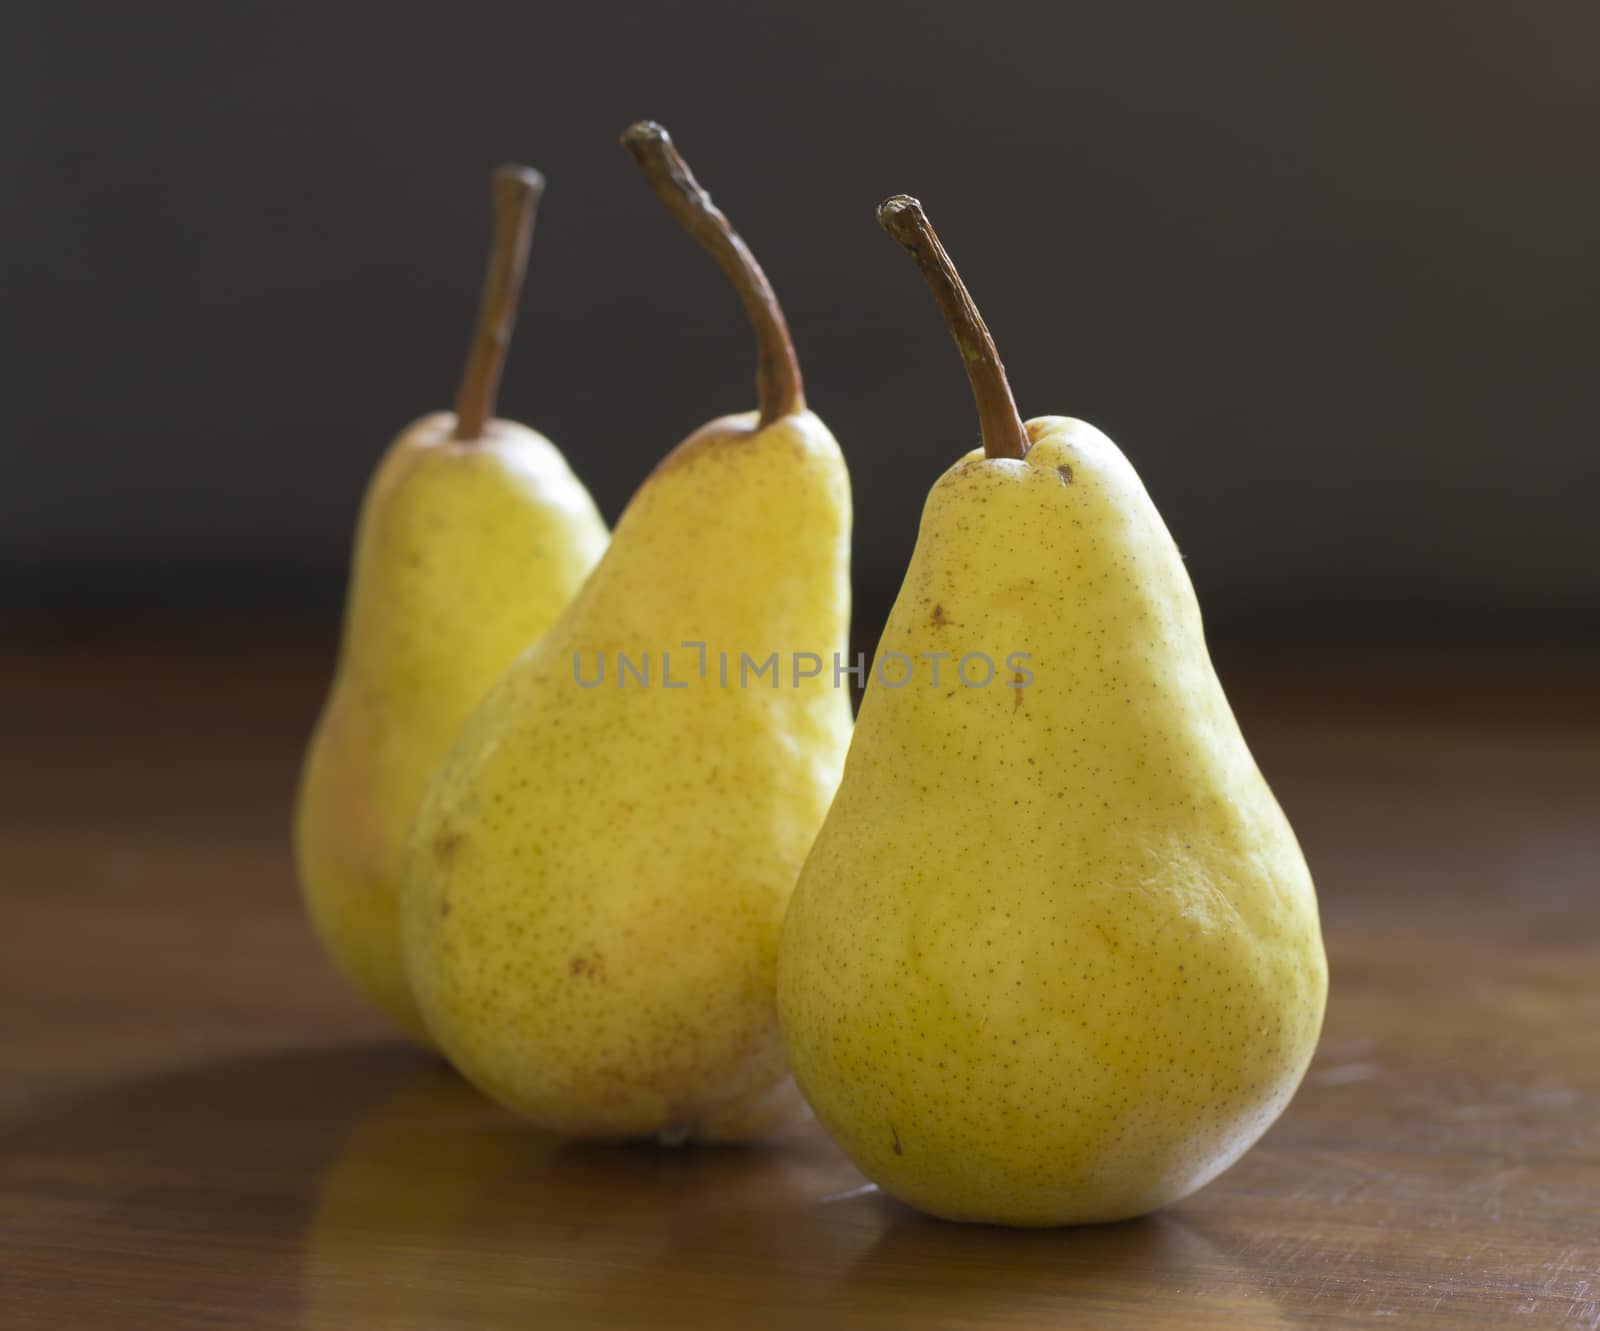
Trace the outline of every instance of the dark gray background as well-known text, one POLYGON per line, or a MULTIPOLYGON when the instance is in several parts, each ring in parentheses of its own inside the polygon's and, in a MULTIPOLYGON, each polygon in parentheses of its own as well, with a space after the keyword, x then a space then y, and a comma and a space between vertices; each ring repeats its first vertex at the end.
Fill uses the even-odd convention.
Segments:
POLYGON ((1598 386, 1600 7, 1591 0, 1447 3, 1416 0, 1070 0, 1066 3, 548 4, 132 4, 12 0, 4 21, 6 406, 0 514, 0 606, 9 612, 331 617, 337 611, 356 500, 381 447, 411 417, 449 404, 478 291, 487 225, 486 170, 501 158, 531 162, 550 177, 501 408, 560 442, 613 520, 654 459, 705 418, 752 404, 752 346, 732 294, 656 206, 614 137, 634 117, 660 118, 764 261, 792 321, 813 404, 841 439, 856 478, 861 629, 870 638, 904 567, 927 486, 977 435, 960 365, 911 264, 873 224, 878 198, 901 189, 922 196, 994 328, 1025 414, 1080 414, 1121 442, 1167 515, 1218 632, 1567 636, 1600 622, 1598 386))

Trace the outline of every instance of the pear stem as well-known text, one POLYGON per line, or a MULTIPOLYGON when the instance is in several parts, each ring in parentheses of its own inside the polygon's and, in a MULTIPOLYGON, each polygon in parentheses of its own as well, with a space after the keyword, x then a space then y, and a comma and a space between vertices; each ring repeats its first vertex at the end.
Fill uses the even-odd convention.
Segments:
POLYGON ((663 126, 641 120, 625 130, 620 139, 668 211, 695 240, 709 252, 730 279, 755 330, 758 353, 757 385, 760 429, 805 409, 802 380, 788 326, 770 283, 750 250, 697 181, 663 126))
POLYGON ((525 272, 535 214, 545 183, 541 173, 519 165, 501 165, 491 175, 493 214, 490 256, 472 342, 456 398, 456 439, 464 441, 479 440, 493 415, 503 366, 514 324, 525 272))
POLYGON ((918 200, 904 194, 885 199, 876 212, 880 225, 912 255, 932 291, 961 354, 978 408, 984 452, 988 458, 1023 459, 1031 446, 992 337, 950 257, 945 250, 918 200))

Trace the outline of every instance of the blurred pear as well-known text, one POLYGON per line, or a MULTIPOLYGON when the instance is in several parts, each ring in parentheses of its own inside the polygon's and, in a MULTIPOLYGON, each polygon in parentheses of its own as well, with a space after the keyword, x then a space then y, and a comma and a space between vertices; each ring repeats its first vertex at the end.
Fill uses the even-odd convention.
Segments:
POLYGON ((404 844, 428 779, 469 713, 507 666, 555 621, 607 546, 606 530, 592 500, 553 443, 521 424, 493 418, 494 397, 514 318, 542 177, 523 167, 502 167, 493 174, 494 234, 482 305, 455 412, 425 415, 392 443, 369 486, 360 515, 340 654, 333 683, 306 757, 295 813, 295 847, 304 899, 329 954, 359 990, 417 1042, 431 1043, 406 979, 398 931, 398 891, 404 844))

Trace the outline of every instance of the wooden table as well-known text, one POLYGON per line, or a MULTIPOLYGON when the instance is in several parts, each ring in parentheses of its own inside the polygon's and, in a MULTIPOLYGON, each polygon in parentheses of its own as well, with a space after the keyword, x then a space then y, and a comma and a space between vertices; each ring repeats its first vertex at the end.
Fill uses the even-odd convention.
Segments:
POLYGON ((212 639, 181 642, 88 639, 12 649, 0 665, 5 737, 0 759, 0 1324, 8 1328, 179 1327, 941 1327, 1600 1326, 1600 690, 1594 662, 1356 658, 1262 650, 1230 658, 1224 673, 1257 753, 1300 832, 1319 884, 1334 978, 1325 1037, 1290 1112, 1236 1168, 1181 1206, 1135 1223, 1080 1231, 1010 1232, 929 1221, 876 1193, 813 1127, 767 1149, 670 1151, 562 1147, 484 1104, 443 1066, 394 1042, 329 972, 299 914, 284 833, 296 763, 327 669, 327 648, 212 639))

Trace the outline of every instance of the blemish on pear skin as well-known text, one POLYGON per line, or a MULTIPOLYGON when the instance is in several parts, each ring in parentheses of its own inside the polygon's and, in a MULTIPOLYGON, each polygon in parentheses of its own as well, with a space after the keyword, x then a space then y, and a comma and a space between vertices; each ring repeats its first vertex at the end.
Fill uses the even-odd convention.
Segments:
POLYGON ((464 838, 462 832, 447 824, 442 826, 433 843, 433 855, 442 864, 448 864, 453 860, 464 838))
POLYGON ((603 959, 597 955, 592 957, 573 957, 569 963, 569 975, 574 978, 587 977, 602 980, 604 973, 603 959))
POLYGON ((438 912, 441 919, 448 918, 452 908, 451 903, 448 898, 441 898, 438 912))
POLYGON ((1056 470, 1064 485, 1068 485, 1072 483, 1073 479, 1073 474, 1071 466, 1064 463, 1057 466, 1056 470))
POLYGON ((935 626, 945 626, 950 620, 941 603, 936 603, 933 607, 929 617, 929 622, 935 626))
POLYGON ((1023 705, 1023 696, 1024 674, 1019 671, 1014 674, 1013 682, 1014 702, 1013 708, 1014 712, 1023 705))
POLYGON ((902 1156, 904 1152, 896 1130, 891 1122, 890 1127, 892 1139, 892 1149, 895 1155, 902 1156))

